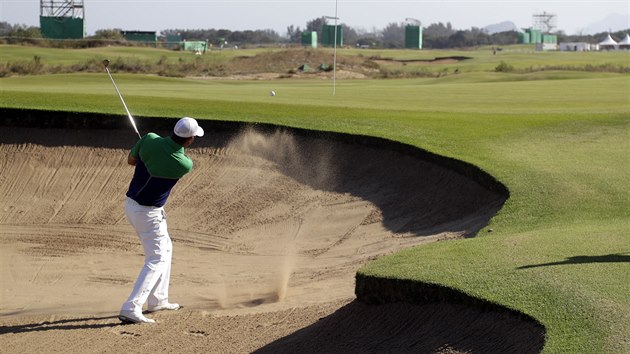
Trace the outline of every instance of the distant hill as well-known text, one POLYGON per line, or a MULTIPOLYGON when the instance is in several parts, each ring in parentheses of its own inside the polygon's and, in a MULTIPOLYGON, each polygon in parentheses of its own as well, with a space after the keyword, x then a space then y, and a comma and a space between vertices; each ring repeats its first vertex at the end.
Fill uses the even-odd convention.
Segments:
POLYGON ((585 27, 582 31, 583 34, 594 34, 604 32, 614 32, 624 30, 630 27, 628 15, 618 14, 610 14, 603 19, 597 22, 591 24, 585 27))
POLYGON ((518 27, 512 22, 510 21, 505 21, 495 24, 493 24, 483 27, 483 31, 491 35, 497 33, 512 31, 519 31, 518 27))

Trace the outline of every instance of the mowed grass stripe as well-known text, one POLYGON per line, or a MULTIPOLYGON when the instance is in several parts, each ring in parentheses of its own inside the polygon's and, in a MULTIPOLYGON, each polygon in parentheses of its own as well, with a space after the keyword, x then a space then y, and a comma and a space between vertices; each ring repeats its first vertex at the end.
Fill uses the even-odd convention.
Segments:
MULTIPOLYGON (((114 78, 124 97, 130 100, 135 96, 154 98, 184 98, 204 101, 227 101, 273 103, 387 110, 425 112, 514 113, 540 113, 629 112, 628 96, 623 89, 627 84, 627 78, 621 74, 602 78, 592 74, 581 79, 519 81, 499 82, 467 82, 467 75, 462 75, 462 82, 440 85, 438 79, 398 80, 354 80, 341 82, 336 96, 332 97, 332 85, 317 80, 271 81, 264 82, 250 81, 227 81, 167 78, 114 73, 114 78), (272 89, 278 94, 274 98, 268 95, 272 89)), ((2 90, 13 92, 36 92, 78 94, 87 92, 111 95, 113 90, 107 76, 103 74, 49 75, 5 78, 2 90)))

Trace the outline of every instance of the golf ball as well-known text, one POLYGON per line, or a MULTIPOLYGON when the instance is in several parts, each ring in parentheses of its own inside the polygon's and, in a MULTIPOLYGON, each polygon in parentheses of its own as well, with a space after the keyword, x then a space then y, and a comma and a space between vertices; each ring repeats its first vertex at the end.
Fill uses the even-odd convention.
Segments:
POLYGON ((271 92, 270 90, 270 96, 275 96, 276 94, 276 92, 272 90, 271 92))

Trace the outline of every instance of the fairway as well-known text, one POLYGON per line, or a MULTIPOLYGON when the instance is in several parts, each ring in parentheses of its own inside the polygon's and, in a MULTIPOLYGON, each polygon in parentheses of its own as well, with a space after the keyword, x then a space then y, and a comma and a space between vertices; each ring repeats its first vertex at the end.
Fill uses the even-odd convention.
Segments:
MULTIPOLYGON (((115 79, 129 105, 137 115, 146 115, 168 109, 179 101, 190 106, 191 112, 201 117, 213 114, 211 107, 215 101, 246 103, 259 103, 265 106, 290 105, 321 107, 418 112, 454 112, 502 114, 583 113, 613 113, 627 110, 625 91, 618 89, 627 85, 627 77, 609 74, 602 77, 591 75, 576 75, 568 76, 558 73, 559 79, 547 80, 556 73, 532 74, 524 77, 494 73, 481 75, 473 74, 463 74, 456 78, 375 81, 357 80, 343 81, 339 90, 333 98, 331 84, 308 80, 253 82, 147 77, 140 78, 130 74, 116 75, 115 79), (157 99, 173 102, 146 110, 144 106, 157 99), (276 96, 270 97, 270 90, 276 91, 276 96), (589 100, 584 108, 585 98, 589 100)), ((11 88, 3 100, 9 106, 20 107, 30 95, 40 93, 52 94, 49 100, 69 95, 77 98, 77 103, 98 104, 104 108, 109 104, 113 113, 119 111, 118 101, 107 99, 112 89, 106 75, 100 74, 80 75, 53 75, 5 78, 4 85, 11 88), (104 96, 101 102, 96 102, 85 94, 104 96), (15 96, 15 104, 10 102, 15 96)), ((39 102, 38 106, 42 109, 46 102, 39 102)))
MULTIPOLYGON (((503 73, 492 70, 502 59, 516 67, 627 64, 627 53, 526 53, 519 46, 494 58, 486 48, 466 53, 474 59, 431 68, 436 72, 447 68, 445 76, 408 79, 339 79, 333 97, 331 79, 240 80, 208 78, 175 78, 112 72, 131 113, 137 117, 192 117, 209 120, 258 123, 382 138, 443 156, 438 172, 423 159, 410 159, 375 148, 337 142, 322 154, 320 142, 288 139, 285 134, 265 137, 276 144, 271 150, 249 144, 250 151, 226 147, 231 140, 218 135, 193 151, 200 167, 172 206, 174 227, 182 232, 174 251, 199 257, 209 251, 217 261, 179 259, 179 265, 200 267, 188 278, 181 273, 173 288, 193 289, 180 294, 193 306, 190 315, 199 326, 220 313, 249 315, 252 322, 234 318, 235 332, 260 339, 250 347, 232 347, 234 351, 253 350, 271 342, 244 328, 256 322, 280 323, 269 351, 313 338, 325 344, 331 337, 320 337, 325 323, 335 330, 345 326, 342 317, 367 322, 370 311, 351 301, 355 274, 358 299, 389 294, 390 281, 408 281, 414 285, 397 293, 411 305, 417 290, 437 286, 502 309, 514 311, 544 327, 544 352, 624 353, 630 349, 630 193, 628 185, 630 166, 630 81, 627 73, 574 70, 544 70, 503 73), (295 236, 302 226, 323 238, 299 244, 293 276, 283 293, 268 284, 278 268, 267 263, 243 263, 262 272, 257 276, 240 267, 244 253, 277 258, 271 246, 256 238, 261 234, 295 236), (236 174, 244 187, 221 195, 207 194, 201 199, 212 205, 204 214, 186 202, 186 191, 197 184, 217 187, 236 174), (215 293, 225 279, 203 276, 204 268, 219 268, 223 263, 244 279, 215 293), (272 155, 293 144, 300 146, 299 174, 272 155), (477 183, 481 175, 495 178, 510 191, 507 200, 477 183), (342 168, 341 182, 332 187, 314 177, 342 168), (476 173, 454 172, 445 161, 461 160, 476 173), (176 225, 192 215, 199 227, 176 225), (221 219, 212 210, 235 211, 221 219), (241 241, 235 245, 223 239, 228 234, 241 241), (253 291, 242 284, 265 283, 253 291), (282 321, 293 316, 299 319, 292 326, 282 321), (210 243, 195 228, 214 237, 210 243), (246 171, 253 166, 270 174, 246 171), (304 305, 299 315, 290 309, 304 305), (269 209, 267 217, 257 213, 269 209)), ((100 236, 99 225, 108 225, 119 238, 126 237, 127 260, 135 251, 115 196, 127 182, 122 159, 135 134, 131 128, 110 130, 92 136, 83 129, 58 131, 54 143, 44 142, 47 130, 32 128, 4 128, 0 141, 3 151, 2 170, 14 172, 3 193, 10 196, 2 203, 3 241, 28 237, 35 243, 45 234, 64 241, 77 233, 63 225, 79 225, 100 236), (96 211, 83 204, 93 198, 88 192, 110 190, 111 205, 96 211), (65 168, 70 177, 51 177, 59 164, 45 161, 56 155, 75 157, 65 168), (88 177, 89 190, 65 190, 61 181, 70 180, 73 186, 88 177), (88 164, 86 171, 71 175, 81 160, 88 164), (60 193, 53 197, 48 189, 59 184, 60 193), (38 224, 42 231, 25 231, 38 224), (41 202, 30 208, 31 199, 41 202)), ((94 113, 118 115, 125 125, 124 111, 105 72, 55 75, 12 76, 0 79, 0 108, 94 113)), ((62 318, 84 325, 102 326, 89 336, 108 336, 107 308, 118 302, 114 295, 91 313, 89 302, 65 312, 62 318), (80 322, 80 315, 90 314, 96 319, 80 322)), ((78 303, 59 299, 22 309, 3 307, 5 329, 55 312, 53 303, 78 303)), ((124 293, 129 278, 91 272, 90 285, 106 284, 124 293)), ((190 334, 217 329, 213 327, 190 328, 167 314, 161 319, 190 334)), ((391 309, 391 313, 458 313, 436 305, 430 309, 391 309)), ((28 278, 43 282, 37 267, 53 261, 39 253, 28 278)), ((404 59, 417 53, 406 51, 375 51, 370 54, 404 59)), ((457 51, 424 51, 418 55, 432 57, 463 54, 457 51)), ((113 256, 110 246, 95 247, 105 259, 113 256)), ((20 244, 2 249, 24 258, 20 244)), ((391 333, 395 328, 365 328, 363 332, 391 333)), ((154 338, 165 333, 143 329, 136 333, 154 338)), ((99 236, 88 241, 85 250, 98 244, 99 236)), ((200 336, 208 346, 219 338, 200 336)), ((439 321, 432 317, 426 320, 437 330, 439 321)), ((138 127, 142 135, 148 131, 140 118, 138 127)), ((449 337, 430 332, 446 344, 449 337)), ((464 342, 450 348, 466 351, 464 342)), ((535 333, 536 329, 522 327, 522 333, 535 333)), ((156 55, 145 48, 137 55, 156 55)), ((348 50, 345 55, 357 55, 358 50, 348 50)), ((535 336, 520 339, 534 343, 535 336)), ((84 250, 72 250, 77 258, 84 250)), ((231 321, 221 316, 222 326, 231 321)))

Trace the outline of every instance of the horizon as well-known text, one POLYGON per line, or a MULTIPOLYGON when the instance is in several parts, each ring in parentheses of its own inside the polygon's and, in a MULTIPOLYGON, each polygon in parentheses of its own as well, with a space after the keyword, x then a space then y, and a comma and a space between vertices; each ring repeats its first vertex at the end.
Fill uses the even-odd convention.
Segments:
MULTIPOLYGON (((557 14, 557 26, 553 32, 563 31, 567 35, 613 32, 630 29, 630 2, 618 0, 597 2, 556 0, 552 1, 491 0, 487 1, 459 0, 393 1, 386 2, 342 0, 305 1, 275 0, 270 1, 254 0, 241 0, 225 1, 217 0, 155 1, 143 0, 125 1, 85 0, 84 4, 86 35, 92 35, 97 30, 111 29, 153 31, 160 32, 165 30, 222 29, 233 31, 256 30, 273 30, 281 36, 286 36, 288 26, 304 29, 308 20, 327 16, 334 17, 335 9, 340 23, 359 31, 370 32, 381 30, 391 23, 403 23, 409 19, 419 20, 424 27, 434 23, 450 23, 454 29, 461 30, 480 28, 505 22, 513 22, 518 29, 532 27, 534 13, 557 14)), ((40 5, 38 0, 1 0, 0 5, 0 21, 15 25, 39 26, 40 5)))

